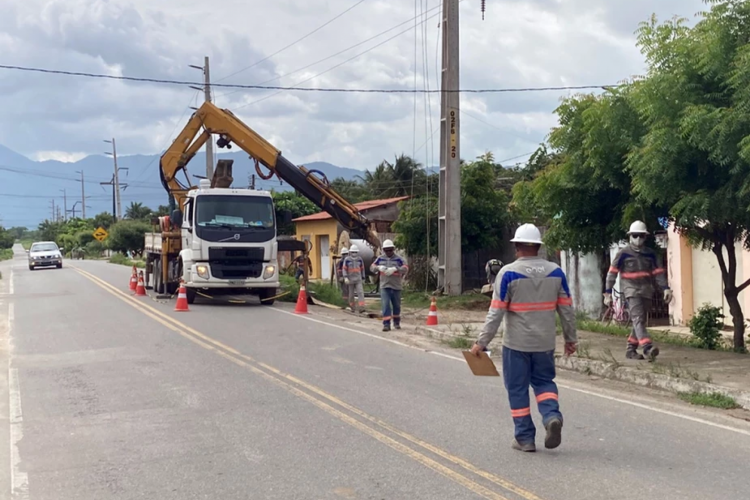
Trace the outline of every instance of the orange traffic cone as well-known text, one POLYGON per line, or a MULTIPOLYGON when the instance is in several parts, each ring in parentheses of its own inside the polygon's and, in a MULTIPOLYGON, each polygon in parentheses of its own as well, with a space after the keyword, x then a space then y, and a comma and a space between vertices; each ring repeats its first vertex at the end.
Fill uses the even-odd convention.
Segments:
POLYGON ((129 285, 129 289, 133 291, 135 291, 137 287, 137 280, 138 282, 137 275, 137 271, 134 265, 132 272, 129 285))
POLYGON ((143 274, 143 271, 141 271, 138 278, 137 285, 135 291, 135 295, 138 296, 145 296, 147 295, 145 290, 143 274))
POLYGON ((178 296, 175 308, 175 311, 181 312, 185 312, 189 311, 188 303, 187 298, 187 292, 183 281, 181 279, 180 286, 178 292, 178 296))
POLYGON ((437 312, 436 301, 435 297, 432 297, 428 315, 426 323, 427 326, 434 326, 438 325, 438 317, 437 312))
POLYGON ((308 314, 307 300, 307 296, 305 287, 303 284, 300 288, 296 305, 295 312, 297 314, 308 314))

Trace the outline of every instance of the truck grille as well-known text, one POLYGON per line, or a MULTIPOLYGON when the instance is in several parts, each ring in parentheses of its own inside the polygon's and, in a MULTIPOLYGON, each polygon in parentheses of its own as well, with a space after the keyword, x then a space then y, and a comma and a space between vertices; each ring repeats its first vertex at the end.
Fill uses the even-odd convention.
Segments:
POLYGON ((209 260, 211 267, 211 272, 214 277, 221 279, 235 279, 258 278, 262 275, 263 268, 264 248, 236 248, 230 247, 222 248, 209 248, 209 260))

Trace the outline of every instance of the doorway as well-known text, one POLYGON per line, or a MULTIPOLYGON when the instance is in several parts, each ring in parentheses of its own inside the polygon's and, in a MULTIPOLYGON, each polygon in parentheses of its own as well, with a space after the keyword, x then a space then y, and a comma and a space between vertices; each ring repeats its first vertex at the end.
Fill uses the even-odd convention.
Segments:
POLYGON ((318 246, 320 254, 320 266, 321 274, 320 276, 322 280, 326 280, 330 279, 331 268, 330 253, 330 244, 328 235, 323 235, 318 237, 318 246))

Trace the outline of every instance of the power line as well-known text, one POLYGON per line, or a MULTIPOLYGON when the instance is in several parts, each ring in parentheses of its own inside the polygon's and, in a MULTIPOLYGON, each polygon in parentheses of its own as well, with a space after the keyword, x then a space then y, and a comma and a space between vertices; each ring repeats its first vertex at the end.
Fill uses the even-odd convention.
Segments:
MULTIPOLYGON (((624 84, 612 84, 546 87, 498 88, 479 89, 435 90, 413 89, 375 89, 353 88, 338 88, 334 87, 326 88, 270 86, 233 84, 211 84, 215 87, 255 90, 297 91, 306 92, 357 93, 411 94, 416 93, 429 93, 433 94, 446 93, 470 93, 474 94, 555 91, 598 89, 606 87, 619 87, 624 84)), ((43 68, 0 65, 0 69, 12 70, 69 76, 150 83, 186 86, 195 86, 202 85, 205 83, 190 81, 111 75, 61 70, 54 70, 43 68)), ((319 74, 305 80, 306 82, 324 74, 376 48, 394 38, 395 36, 319 74)), ((410 28, 398 34, 399 35, 411 30, 410 28)))
POLYGON ((340 13, 320 26, 270 55, 263 58, 248 66, 220 79, 216 80, 218 82, 223 81, 254 67, 268 60, 293 46, 319 31, 341 17, 367 0, 361 0, 340 13))

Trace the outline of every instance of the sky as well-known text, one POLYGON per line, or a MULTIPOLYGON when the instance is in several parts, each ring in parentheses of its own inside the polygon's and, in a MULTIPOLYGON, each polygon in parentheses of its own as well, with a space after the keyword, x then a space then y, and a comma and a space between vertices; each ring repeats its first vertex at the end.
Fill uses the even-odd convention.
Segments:
MULTIPOLYGON (((207 3, 164 0, 3 0, 0 21, 0 64, 148 78, 200 81, 203 74, 187 65, 203 65, 203 56, 209 56, 213 83, 360 89, 436 89, 439 57, 439 0, 216 0, 207 3), (340 15, 337 19, 298 43, 288 45, 340 15)), ((460 1, 461 89, 515 88, 613 84, 644 72, 644 61, 635 44, 637 24, 655 14, 662 20, 677 15, 691 19, 705 7, 700 0, 488 0, 485 21, 481 18, 480 0, 460 1)), ((184 87, 0 70, 0 143, 33 159, 72 161, 103 151, 102 139, 117 137, 118 154, 156 154, 169 145, 204 95, 184 87)), ((216 104, 231 110, 297 164, 318 160, 356 169, 374 168, 379 162, 399 154, 415 155, 422 164, 438 164, 439 98, 409 95, 213 89, 216 104)), ((461 95, 461 158, 469 159, 491 150, 497 160, 521 161, 541 143, 555 124, 554 108, 572 90, 461 95)))

